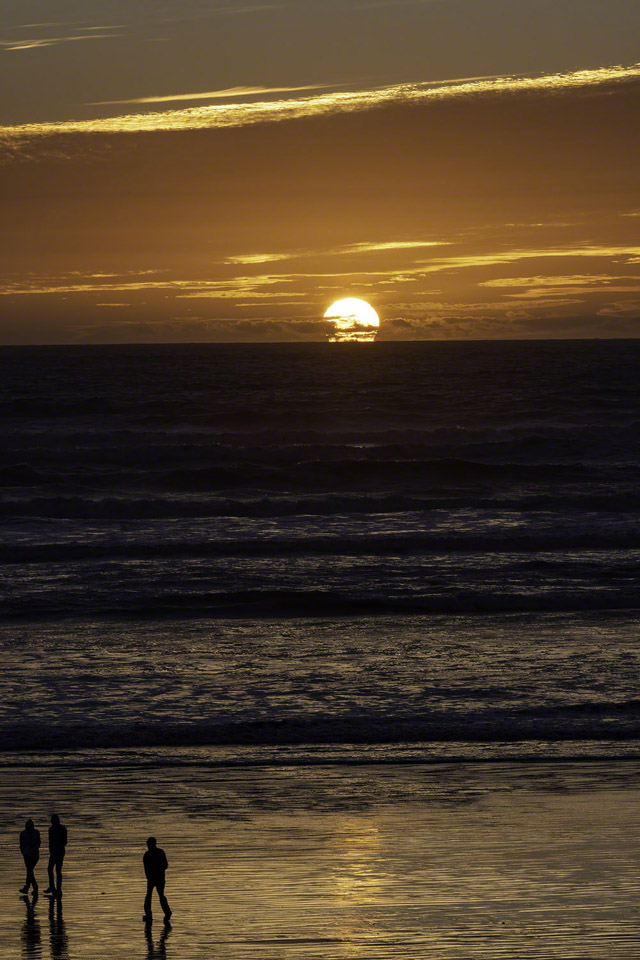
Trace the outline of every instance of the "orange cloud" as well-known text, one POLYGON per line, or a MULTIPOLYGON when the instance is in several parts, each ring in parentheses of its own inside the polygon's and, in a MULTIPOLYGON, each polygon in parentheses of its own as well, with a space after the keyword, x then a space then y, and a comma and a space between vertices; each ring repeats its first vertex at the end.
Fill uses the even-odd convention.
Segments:
POLYGON ((529 91, 549 91, 556 92, 607 83, 622 82, 640 77, 640 64, 635 64, 530 77, 512 76, 456 82, 452 81, 437 85, 430 83, 405 83, 368 90, 332 92, 312 97, 283 100, 270 100, 241 104, 214 105, 80 121, 16 125, 0 127, 0 140, 77 133, 121 133, 222 128, 366 110, 396 103, 406 104, 447 99, 529 91))

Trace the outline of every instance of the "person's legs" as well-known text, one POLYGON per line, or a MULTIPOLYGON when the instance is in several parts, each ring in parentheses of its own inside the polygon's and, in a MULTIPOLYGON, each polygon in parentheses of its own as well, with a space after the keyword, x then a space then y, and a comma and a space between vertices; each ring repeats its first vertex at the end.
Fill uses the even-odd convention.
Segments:
POLYGON ((157 880, 156 885, 160 901, 161 908, 163 909, 164 915, 168 918, 172 912, 169 906, 168 902, 164 893, 165 887, 165 882, 164 878, 161 880, 157 880))
POLYGON ((64 857, 64 852, 62 855, 58 855, 55 859, 56 877, 56 891, 58 896, 60 896, 62 892, 62 868, 64 857))
POLYGON ((25 885, 27 889, 32 885, 35 892, 39 888, 35 878, 34 869, 39 858, 25 857, 26 875, 26 883, 25 885))
POLYGON ((32 872, 32 868, 30 863, 27 857, 23 855, 26 871, 26 878, 25 883, 19 892, 26 894, 28 892, 31 881, 32 872))
POLYGON ((147 891, 144 903, 144 915, 145 919, 151 920, 152 916, 152 894, 155 884, 153 881, 148 879, 147 882, 147 891))
POLYGON ((52 893, 55 889, 55 885, 53 869, 54 869, 55 857, 51 854, 48 861, 47 869, 49 884, 47 891, 52 893))

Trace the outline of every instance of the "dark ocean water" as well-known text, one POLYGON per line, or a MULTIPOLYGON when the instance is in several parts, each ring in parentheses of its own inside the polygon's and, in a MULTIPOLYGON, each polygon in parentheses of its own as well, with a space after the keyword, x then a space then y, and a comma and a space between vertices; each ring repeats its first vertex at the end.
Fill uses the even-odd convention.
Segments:
POLYGON ((170 749, 174 759, 209 749, 212 757, 333 757, 552 756, 639 755, 638 627, 640 551, 640 341, 507 343, 5 348, 0 351, 0 592, 3 671, 0 683, 0 732, 3 749, 170 749))

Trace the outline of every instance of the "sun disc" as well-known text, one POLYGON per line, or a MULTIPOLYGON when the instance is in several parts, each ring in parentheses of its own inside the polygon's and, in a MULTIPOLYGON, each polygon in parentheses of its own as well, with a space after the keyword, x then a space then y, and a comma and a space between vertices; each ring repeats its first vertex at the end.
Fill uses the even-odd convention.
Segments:
POLYGON ((324 314, 324 319, 333 323, 335 328, 331 340, 374 340, 380 324, 379 315, 370 304, 360 298, 343 298, 333 303, 324 314))

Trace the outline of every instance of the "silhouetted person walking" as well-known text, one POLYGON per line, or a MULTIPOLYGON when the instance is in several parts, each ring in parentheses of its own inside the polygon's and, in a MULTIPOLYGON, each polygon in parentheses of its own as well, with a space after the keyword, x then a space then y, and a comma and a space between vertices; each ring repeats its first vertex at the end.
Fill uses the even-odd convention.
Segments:
POLYGON ((152 921, 152 909, 151 904, 153 888, 157 888, 161 906, 164 913, 165 923, 168 923, 172 913, 164 893, 165 885, 165 872, 169 866, 164 850, 158 847, 156 837, 149 837, 147 841, 148 848, 143 857, 144 868, 147 881, 147 892, 144 904, 144 913, 143 920, 149 925, 152 921))
POLYGON ((44 891, 57 897, 62 897, 62 867, 67 845, 67 828, 61 823, 58 815, 54 813, 51 817, 51 825, 49 829, 49 854, 48 869, 49 887, 44 891), (56 874, 56 881, 54 881, 54 867, 56 874))
POLYGON ((38 886, 34 873, 34 869, 39 859, 39 852, 41 840, 39 831, 35 827, 32 819, 30 818, 26 821, 25 828, 20 834, 20 847, 24 860, 26 868, 26 881, 20 892, 24 894, 28 894, 30 886, 32 886, 34 896, 37 896, 38 886))

